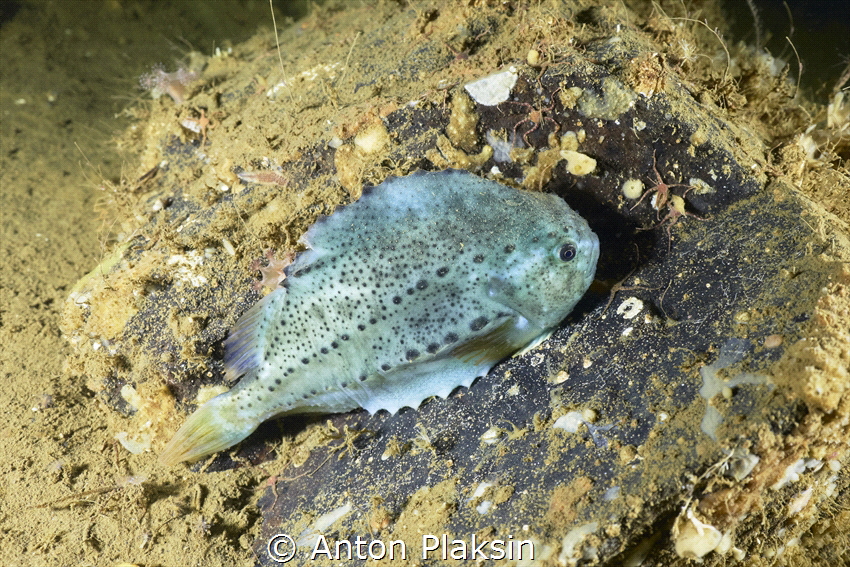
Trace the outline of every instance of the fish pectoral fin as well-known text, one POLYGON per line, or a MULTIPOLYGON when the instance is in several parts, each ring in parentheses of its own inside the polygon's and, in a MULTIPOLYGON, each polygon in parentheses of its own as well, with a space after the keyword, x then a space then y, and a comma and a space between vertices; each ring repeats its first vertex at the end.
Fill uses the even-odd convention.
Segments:
POLYGON ((543 342, 550 338, 555 329, 545 332, 531 342, 526 346, 520 350, 514 353, 512 357, 518 357, 527 353, 535 348, 543 342))
POLYGON ((491 365, 509 356, 524 345, 516 341, 516 322, 513 317, 509 317, 483 333, 455 346, 449 351, 448 355, 467 363, 478 365, 489 361, 491 365))
MULTIPOLYGON (((503 278, 494 276, 489 279, 487 292, 490 299, 501 305, 516 316, 524 318, 533 325, 538 325, 538 318, 533 311, 529 311, 528 305, 523 305, 522 301, 517 295, 517 288, 513 283, 503 278)), ((522 325, 525 323, 521 322, 517 324, 522 325)))

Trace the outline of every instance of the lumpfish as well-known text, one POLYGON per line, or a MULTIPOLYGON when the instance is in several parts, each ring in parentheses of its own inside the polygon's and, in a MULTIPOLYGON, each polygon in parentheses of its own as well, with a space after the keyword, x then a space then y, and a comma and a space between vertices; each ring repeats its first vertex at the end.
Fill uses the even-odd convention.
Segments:
POLYGON ((359 200, 319 219, 301 239, 306 248, 288 268, 282 285, 243 314, 224 343, 226 376, 242 379, 235 387, 200 406, 170 440, 158 460, 168 466, 226 449, 247 437, 261 422, 284 413, 341 413, 361 407, 372 413, 385 409, 392 413, 405 406, 416 407, 430 396, 445 397, 460 385, 467 387, 503 358, 544 341, 584 294, 594 277, 600 243, 585 220, 556 195, 518 190, 456 169, 391 178, 365 191, 359 200))

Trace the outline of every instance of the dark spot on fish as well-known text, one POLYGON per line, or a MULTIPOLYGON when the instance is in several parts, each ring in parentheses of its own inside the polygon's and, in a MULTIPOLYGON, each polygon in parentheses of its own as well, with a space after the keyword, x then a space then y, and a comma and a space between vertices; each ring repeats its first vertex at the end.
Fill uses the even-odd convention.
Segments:
POLYGON ((386 371, 390 370, 391 366, 390 365, 385 363, 381 367, 382 370, 386 371))
POLYGON ((408 361, 412 361, 414 360, 420 356, 420 352, 414 349, 411 349, 406 351, 405 356, 408 361))
POLYGON ((416 289, 420 290, 424 290, 428 287, 428 283, 426 280, 422 279, 423 280, 419 280, 416 284, 416 289))
POLYGON ((479 254, 475 256, 474 255, 473 262, 478 263, 482 263, 484 260, 484 256, 480 254, 479 254))
POLYGON ((504 252, 506 253, 510 253, 514 251, 515 249, 515 245, 511 244, 509 244, 504 247, 504 252))
POLYGON ((402 300, 403 299, 399 296, 394 296, 392 299, 393 303, 396 304, 400 304, 402 300))
POLYGON ((448 267, 440 267, 436 272, 436 273, 439 277, 443 277, 444 276, 448 273, 449 269, 448 267))
POLYGON ((447 345, 448 344, 455 342, 457 342, 459 338, 457 334, 453 333, 449 333, 445 336, 444 341, 447 345))
POLYGON ((439 349, 439 345, 435 343, 431 343, 426 347, 426 351, 431 354, 432 354, 436 353, 439 349))
POLYGON ((488 322, 488 318, 482 316, 473 320, 470 324, 470 328, 472 331, 476 331, 480 330, 486 326, 488 322))

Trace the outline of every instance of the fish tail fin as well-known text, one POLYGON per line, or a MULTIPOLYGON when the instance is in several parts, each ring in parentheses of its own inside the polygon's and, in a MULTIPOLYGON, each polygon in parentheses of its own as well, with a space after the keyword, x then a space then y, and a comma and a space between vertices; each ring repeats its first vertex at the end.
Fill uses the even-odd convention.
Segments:
POLYGON ((184 461, 197 459, 228 448, 243 440, 256 429, 257 424, 235 419, 230 396, 226 393, 210 400, 197 409, 180 428, 164 448, 158 459, 161 465, 172 466, 184 461))

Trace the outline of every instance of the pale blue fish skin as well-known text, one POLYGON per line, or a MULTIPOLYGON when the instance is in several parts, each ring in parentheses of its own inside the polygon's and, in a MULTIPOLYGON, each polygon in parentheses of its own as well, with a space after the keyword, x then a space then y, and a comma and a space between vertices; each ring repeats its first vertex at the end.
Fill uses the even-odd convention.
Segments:
POLYGON ((287 268, 283 285, 260 301, 241 318, 226 341, 225 367, 229 378, 242 378, 234 388, 202 405, 177 432, 159 458, 166 466, 205 456, 241 441, 266 419, 286 413, 336 413, 362 407, 372 413, 384 409, 392 413, 405 406, 416 407, 429 396, 445 397, 458 386, 468 386, 504 358, 547 337, 581 299, 594 277, 600 243, 585 220, 556 195, 518 190, 457 169, 392 178, 365 192, 358 201, 318 220, 301 239, 308 248, 287 268))

